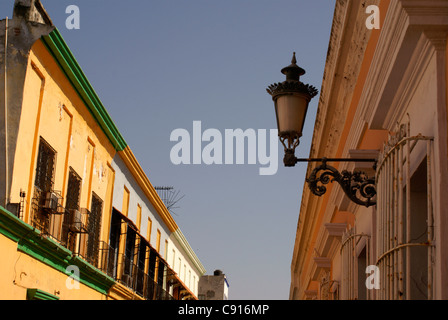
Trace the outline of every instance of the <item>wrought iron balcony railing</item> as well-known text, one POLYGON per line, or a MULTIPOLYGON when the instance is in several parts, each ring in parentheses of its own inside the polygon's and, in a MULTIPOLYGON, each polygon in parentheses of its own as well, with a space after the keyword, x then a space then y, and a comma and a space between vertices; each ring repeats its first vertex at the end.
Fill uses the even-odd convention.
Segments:
POLYGON ((175 300, 173 296, 166 291, 161 284, 158 283, 131 259, 123 254, 117 254, 117 250, 104 242, 101 241, 99 259, 100 262, 99 269, 136 293, 140 296, 147 300, 175 300))
POLYGON ((85 209, 67 209, 62 206, 62 196, 57 191, 44 192, 35 186, 31 209, 31 222, 32 226, 39 230, 43 235, 51 238, 73 252, 74 255, 78 255, 96 267, 98 264, 99 242, 94 234, 100 230, 89 228, 90 217, 90 212, 85 209))

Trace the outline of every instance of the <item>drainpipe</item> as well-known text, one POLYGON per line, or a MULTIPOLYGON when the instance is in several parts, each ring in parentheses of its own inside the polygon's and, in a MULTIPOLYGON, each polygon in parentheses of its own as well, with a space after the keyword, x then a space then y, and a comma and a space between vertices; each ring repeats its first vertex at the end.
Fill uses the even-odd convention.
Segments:
POLYGON ((8 67, 7 69, 8 62, 7 58, 8 50, 8 17, 6 17, 5 26, 5 48, 4 71, 4 114, 5 120, 4 118, 5 128, 5 199, 2 205, 6 208, 8 202, 9 190, 9 168, 8 153, 9 155, 8 148, 8 97, 7 75, 8 67))

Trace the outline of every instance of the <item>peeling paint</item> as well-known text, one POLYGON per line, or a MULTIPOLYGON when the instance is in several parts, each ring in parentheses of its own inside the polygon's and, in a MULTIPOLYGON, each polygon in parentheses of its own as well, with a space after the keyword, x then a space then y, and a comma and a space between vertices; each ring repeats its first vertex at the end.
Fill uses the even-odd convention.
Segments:
POLYGON ((86 178, 87 170, 87 164, 88 154, 86 154, 85 157, 84 164, 84 168, 82 178, 82 185, 84 186, 86 178))
POLYGON ((63 118, 63 107, 64 107, 60 102, 58 106, 59 110, 59 121, 61 122, 63 118))

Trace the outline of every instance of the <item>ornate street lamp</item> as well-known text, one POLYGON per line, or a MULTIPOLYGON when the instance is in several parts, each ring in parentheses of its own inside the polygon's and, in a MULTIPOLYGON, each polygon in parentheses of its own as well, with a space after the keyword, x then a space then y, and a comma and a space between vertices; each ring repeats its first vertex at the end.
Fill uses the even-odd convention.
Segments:
POLYGON ((294 52, 291 65, 284 68, 280 71, 286 76, 286 80, 281 83, 276 83, 269 86, 267 90, 272 96, 275 106, 279 136, 280 140, 285 148, 285 153, 284 162, 285 166, 290 167, 295 166, 296 163, 294 153, 295 149, 299 144, 299 140, 301 136, 309 103, 311 99, 317 95, 318 91, 315 87, 305 84, 300 81, 300 77, 305 74, 305 70, 298 66, 294 52))
POLYGON ((311 174, 306 180, 311 191, 318 196, 325 194, 326 190, 325 184, 335 181, 339 183, 344 191, 351 200, 360 205, 368 207, 375 204, 376 188, 374 178, 369 178, 365 173, 358 171, 352 173, 345 170, 341 173, 332 166, 327 165, 327 162, 372 162, 374 167, 376 163, 376 159, 360 159, 346 158, 330 159, 326 158, 312 159, 300 159, 295 156, 295 149, 299 144, 299 140, 302 134, 309 103, 318 93, 317 89, 311 85, 305 84, 300 81, 300 77, 305 74, 305 70, 298 66, 294 52, 291 64, 280 71, 287 77, 285 81, 281 83, 274 83, 267 88, 267 92, 271 95, 274 102, 278 129, 279 138, 283 145, 285 153, 283 162, 286 167, 294 167, 297 162, 321 162, 321 165, 315 168, 311 174))

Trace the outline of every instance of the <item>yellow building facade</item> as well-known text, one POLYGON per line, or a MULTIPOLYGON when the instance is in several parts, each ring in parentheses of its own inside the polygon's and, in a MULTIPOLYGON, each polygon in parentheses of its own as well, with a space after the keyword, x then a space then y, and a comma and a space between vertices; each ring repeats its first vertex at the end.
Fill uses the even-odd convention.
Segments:
MULTIPOLYGON (((375 180, 376 190, 375 205, 369 207, 356 204, 347 197, 337 183, 323 185, 328 189, 323 196, 317 197, 304 187, 291 267, 290 299, 355 300, 427 300, 448 298, 448 220, 446 191, 448 178, 447 70, 448 1, 420 1, 378 0, 364 1, 336 1, 333 24, 311 149, 310 158, 354 158, 377 159, 376 165, 347 162, 328 163, 340 171, 363 171, 375 180), (378 26, 373 27, 372 18, 378 26)), ((307 172, 308 177, 317 164, 310 163, 307 172)))
POLYGON ((197 282, 205 270, 122 137, 61 36, 39 1, 15 1, 13 18, 0 21, 1 87, 0 198, 0 299, 145 299, 149 300, 170 299, 197 299, 197 282), (185 277, 174 270, 176 260, 170 256, 176 254, 197 281, 185 281, 185 277))

